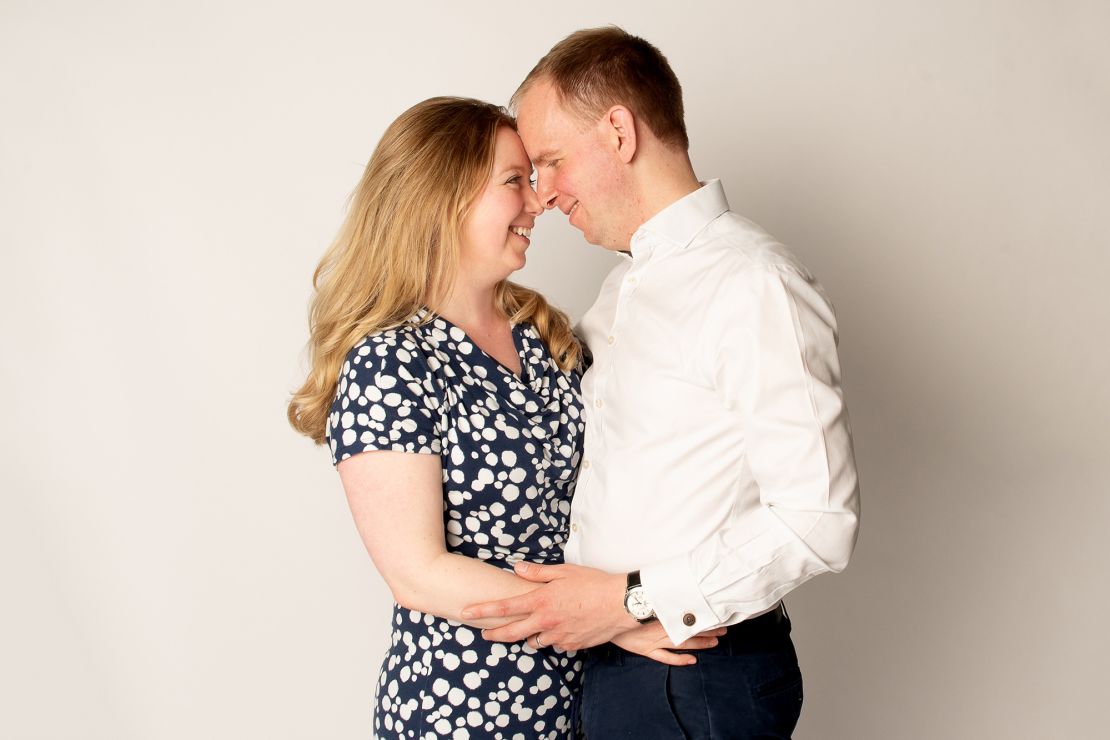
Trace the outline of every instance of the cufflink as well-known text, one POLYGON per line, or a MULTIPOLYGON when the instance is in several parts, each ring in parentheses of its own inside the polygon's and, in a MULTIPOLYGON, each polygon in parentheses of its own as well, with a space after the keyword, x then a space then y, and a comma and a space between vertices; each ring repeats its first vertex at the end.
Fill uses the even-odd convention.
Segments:
POLYGON ((685 613, 682 619, 684 625, 689 627, 694 625, 696 621, 696 616, 692 613, 685 613))

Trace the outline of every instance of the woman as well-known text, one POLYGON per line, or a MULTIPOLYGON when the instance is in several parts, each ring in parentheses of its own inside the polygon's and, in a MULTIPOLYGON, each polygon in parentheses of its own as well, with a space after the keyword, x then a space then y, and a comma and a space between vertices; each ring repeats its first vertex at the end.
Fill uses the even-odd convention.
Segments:
POLYGON ((341 233, 317 269, 312 314, 312 373, 289 407, 291 423, 318 442, 328 441, 356 521, 369 553, 396 597, 392 644, 379 677, 374 723, 376 737, 568 737, 580 666, 574 656, 525 644, 501 645, 483 641, 479 629, 497 622, 460 623, 458 613, 478 595, 519 594, 533 588, 510 572, 517 559, 560 562, 582 434, 577 346, 565 316, 549 307, 540 295, 505 280, 524 264, 531 228, 542 208, 528 181, 532 169, 509 116, 494 106, 470 100, 437 97, 414 106, 390 126, 366 168, 341 233))
MULTIPOLYGON (((460 620, 464 605, 521 594, 535 587, 511 573, 515 561, 561 562, 581 444, 580 351, 566 318, 536 293, 506 280, 524 264, 534 218, 543 211, 529 180, 531 165, 510 118, 501 108, 469 99, 434 98, 414 106, 390 125, 366 168, 341 232, 316 271, 311 321, 311 373, 288 407, 292 426, 320 443, 328 441, 362 540, 395 597, 392 643, 379 675, 374 718, 375 737, 565 738, 574 736, 573 710, 581 666, 574 656, 549 647, 487 642, 479 631, 507 620, 460 620)), ((630 649, 657 650, 662 632, 659 628, 621 642, 630 649)))

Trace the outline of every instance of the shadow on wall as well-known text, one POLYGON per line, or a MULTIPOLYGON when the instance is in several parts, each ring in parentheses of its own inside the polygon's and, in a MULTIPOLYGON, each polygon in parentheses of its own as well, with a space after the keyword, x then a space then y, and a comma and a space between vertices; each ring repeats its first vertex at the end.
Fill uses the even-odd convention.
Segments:
MULTIPOLYGON (((1106 354, 1076 352, 1090 341, 1075 317, 1106 316, 1091 277, 1085 287, 1042 248, 1058 227, 1021 208, 1029 193, 996 182, 967 162, 968 181, 952 181, 945 166, 929 163, 929 153, 847 138, 815 142, 801 131, 788 137, 780 126, 767 139, 777 146, 738 153, 721 174, 736 209, 789 245, 817 274, 838 309, 845 394, 852 420, 863 502, 861 537, 853 561, 843 575, 817 577, 788 599, 807 684, 806 706, 798 733, 801 738, 1049 737, 1061 731, 1034 708, 1050 700, 1057 708, 1082 703, 1048 676, 1074 671, 1076 658, 1094 668, 1077 643, 1050 631, 1030 656, 1029 625, 1052 622, 1058 605, 1071 599, 1063 579, 1074 580, 1072 595, 1097 578, 1097 532, 1051 501, 1066 497, 1093 512, 1109 508, 1094 484, 1108 397, 1103 379, 1110 370, 1106 354), (1058 542, 1092 555, 1077 572, 1058 542)), ((1106 256, 1092 249, 1089 264, 1106 264, 1106 256)), ((1087 619, 1098 635, 1094 613, 1107 611, 1101 602, 1087 619)))

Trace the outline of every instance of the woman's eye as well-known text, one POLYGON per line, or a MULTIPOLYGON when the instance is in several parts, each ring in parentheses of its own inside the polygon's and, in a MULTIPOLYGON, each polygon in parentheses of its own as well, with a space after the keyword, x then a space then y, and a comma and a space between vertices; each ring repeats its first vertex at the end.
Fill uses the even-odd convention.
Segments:
POLYGON ((535 188, 537 184, 537 178, 533 177, 529 179, 529 183, 532 188, 535 188))

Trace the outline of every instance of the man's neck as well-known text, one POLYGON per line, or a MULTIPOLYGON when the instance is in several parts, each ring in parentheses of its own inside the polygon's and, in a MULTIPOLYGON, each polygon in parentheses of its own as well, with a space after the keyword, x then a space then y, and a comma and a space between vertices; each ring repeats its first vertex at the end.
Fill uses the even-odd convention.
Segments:
POLYGON ((691 170, 689 178, 683 177, 674 179, 666 182, 653 193, 651 198, 645 200, 645 208, 641 225, 668 207, 686 196, 703 187, 691 170))
MULTIPOLYGON (((640 218, 632 233, 656 215, 671 205, 703 186, 695 175, 686 152, 680 155, 676 153, 671 156, 657 158, 637 176, 639 188, 640 218)), ((631 248, 626 245, 625 250, 631 248)))

